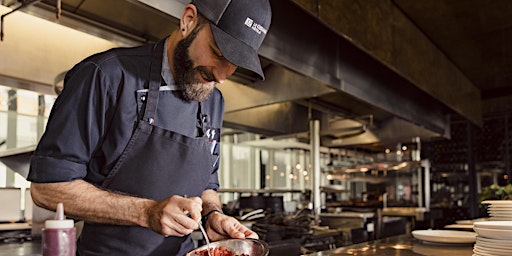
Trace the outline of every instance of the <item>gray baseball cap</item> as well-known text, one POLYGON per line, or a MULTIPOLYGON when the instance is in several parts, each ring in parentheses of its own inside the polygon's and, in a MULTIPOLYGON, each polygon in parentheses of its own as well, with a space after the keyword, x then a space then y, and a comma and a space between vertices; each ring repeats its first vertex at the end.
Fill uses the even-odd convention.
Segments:
POLYGON ((268 0, 192 0, 192 4, 196 6, 200 14, 210 21, 212 34, 216 43, 223 55, 227 60, 235 65, 251 71, 259 75, 263 81, 264 75, 258 55, 258 50, 262 43, 268 31, 271 21, 271 8, 268 0))

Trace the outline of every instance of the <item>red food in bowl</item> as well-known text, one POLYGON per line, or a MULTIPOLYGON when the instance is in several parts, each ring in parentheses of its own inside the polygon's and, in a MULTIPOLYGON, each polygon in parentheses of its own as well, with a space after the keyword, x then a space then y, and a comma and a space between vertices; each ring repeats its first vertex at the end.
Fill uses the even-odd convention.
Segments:
MULTIPOLYGON (((244 253, 240 254, 236 254, 233 252, 227 249, 226 247, 220 246, 221 247, 211 248, 210 250, 211 256, 249 256, 249 255, 244 253)), ((196 249, 195 254, 203 256, 209 256, 208 254, 208 250, 197 250, 196 249)))

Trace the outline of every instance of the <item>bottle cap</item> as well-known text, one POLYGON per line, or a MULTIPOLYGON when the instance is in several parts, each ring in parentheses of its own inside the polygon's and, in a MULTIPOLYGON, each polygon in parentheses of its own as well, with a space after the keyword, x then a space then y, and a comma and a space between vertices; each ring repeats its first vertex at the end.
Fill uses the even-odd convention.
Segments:
POLYGON ((45 223, 45 228, 50 229, 56 229, 73 228, 74 226, 74 221, 70 219, 65 219, 67 220, 46 220, 45 223))
POLYGON ((73 228, 74 226, 74 221, 70 219, 65 219, 63 203, 58 203, 56 211, 55 218, 52 220, 46 220, 45 223, 45 228, 52 229, 73 228))
POLYGON ((58 203, 55 216, 54 219, 57 220, 65 220, 64 210, 63 203, 58 203))

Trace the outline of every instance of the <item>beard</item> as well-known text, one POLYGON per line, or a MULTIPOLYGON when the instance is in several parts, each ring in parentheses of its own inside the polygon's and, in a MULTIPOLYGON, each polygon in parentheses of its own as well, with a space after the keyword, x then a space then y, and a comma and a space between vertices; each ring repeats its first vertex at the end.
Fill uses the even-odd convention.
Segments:
POLYGON ((202 102, 206 100, 214 89, 216 83, 212 80, 215 80, 214 75, 203 66, 194 67, 194 64, 190 57, 188 49, 196 37, 200 29, 199 25, 185 38, 179 41, 174 51, 173 59, 175 74, 175 79, 176 85, 180 92, 181 92, 182 98, 188 101, 195 101, 202 102), (197 77, 197 73, 212 81, 213 82, 203 83, 197 77))

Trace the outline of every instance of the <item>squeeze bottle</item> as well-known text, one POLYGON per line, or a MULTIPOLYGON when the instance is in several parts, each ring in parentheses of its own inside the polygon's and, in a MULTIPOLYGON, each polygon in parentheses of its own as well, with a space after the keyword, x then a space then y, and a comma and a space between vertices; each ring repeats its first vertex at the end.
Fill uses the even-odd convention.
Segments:
POLYGON ((52 220, 45 220, 45 226, 42 233, 42 256, 76 256, 76 229, 74 226, 74 221, 70 219, 65 219, 64 212, 64 208, 62 203, 58 203, 55 218, 52 220))

